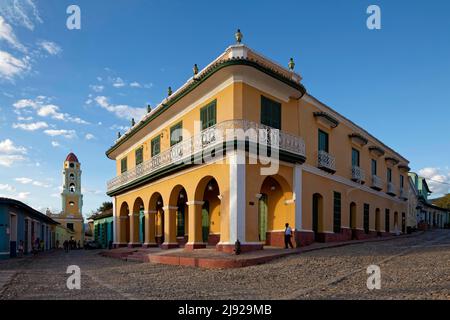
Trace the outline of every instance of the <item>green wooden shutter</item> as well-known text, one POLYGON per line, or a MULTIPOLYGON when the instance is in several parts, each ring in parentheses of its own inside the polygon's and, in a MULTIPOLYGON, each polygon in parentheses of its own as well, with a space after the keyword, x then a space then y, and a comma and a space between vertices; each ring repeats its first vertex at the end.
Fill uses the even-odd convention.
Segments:
POLYGON ((334 196, 333 219, 334 223, 333 224, 333 229, 335 233, 340 233, 341 231, 341 193, 337 192, 334 192, 334 196))
POLYGON ((135 151, 135 160, 136 166, 142 163, 143 161, 143 147, 141 147, 136 150, 135 151))
POLYGON ((216 100, 206 106, 200 109, 200 120, 202 124, 202 130, 203 130, 210 127, 215 125, 216 123, 216 113, 217 115, 216 106, 217 105, 216 100))
POLYGON ((319 141, 318 145, 319 151, 323 151, 328 152, 328 133, 325 132, 319 129, 319 133, 318 134, 319 138, 318 139, 319 141))
POLYGON ((277 102, 263 96, 261 96, 261 123, 268 126, 273 127, 271 128, 281 129, 281 104, 277 102))
POLYGON ((121 173, 123 173, 127 171, 127 157, 126 157, 122 159, 121 162, 121 173))
POLYGON ((158 155, 160 152, 160 137, 158 136, 152 140, 151 143, 151 149, 152 157, 158 155))
POLYGON ((209 202, 207 201, 205 201, 202 208, 202 238, 203 242, 207 243, 208 241, 210 229, 209 230, 210 225, 209 216, 209 202))
POLYGON ((180 122, 170 128, 170 145, 172 146, 182 141, 182 134, 181 129, 182 131, 182 122, 180 122))

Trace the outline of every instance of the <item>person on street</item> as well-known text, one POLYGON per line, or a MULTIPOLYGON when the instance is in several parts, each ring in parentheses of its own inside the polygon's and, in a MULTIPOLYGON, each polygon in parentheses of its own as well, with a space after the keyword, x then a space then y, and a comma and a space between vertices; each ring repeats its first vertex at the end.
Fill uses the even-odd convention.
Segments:
POLYGON ((293 245, 291 241, 292 234, 292 230, 287 222, 285 225, 285 233, 284 231, 285 239, 285 249, 288 249, 288 244, 292 249, 293 247, 293 245))

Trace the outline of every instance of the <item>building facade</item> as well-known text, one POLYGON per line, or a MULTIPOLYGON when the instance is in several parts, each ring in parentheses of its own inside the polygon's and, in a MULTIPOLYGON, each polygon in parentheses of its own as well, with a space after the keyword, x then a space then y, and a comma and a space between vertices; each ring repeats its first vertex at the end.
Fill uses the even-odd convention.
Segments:
POLYGON ((93 221, 93 231, 94 241, 101 245, 102 248, 109 248, 109 244, 114 241, 114 236, 113 209, 102 212, 100 212, 89 218, 93 221))
POLYGON ((172 248, 183 244, 186 249, 202 248, 209 244, 230 253, 239 239, 242 250, 260 249, 265 245, 283 246, 285 222, 294 227, 295 245, 305 245, 315 241, 333 241, 381 236, 406 229, 408 160, 357 125, 306 92, 300 74, 294 72, 294 60, 285 68, 239 42, 229 48, 201 71, 195 66, 193 76, 180 88, 174 92, 169 88, 168 97, 120 137, 106 153, 108 157, 116 162, 116 177, 107 183, 107 194, 113 197, 114 211, 114 242, 116 246, 157 246, 172 248))
POLYGON ((62 171, 63 181, 61 197, 62 203, 62 211, 58 214, 53 214, 49 213, 49 216, 66 228, 73 232, 72 240, 79 241, 82 246, 84 242, 84 220, 82 215, 83 197, 81 190, 81 165, 75 154, 71 153, 66 157, 63 166, 63 173, 62 171))
POLYGON ((23 246, 23 253, 26 254, 30 253, 41 245, 41 240, 44 240, 44 250, 49 250, 54 247, 55 235, 55 229, 58 223, 42 213, 17 200, 6 198, 0 198, 0 259, 12 257, 16 257, 19 252, 19 247, 23 246))
POLYGON ((426 179, 413 172, 409 172, 409 179, 411 187, 410 192, 411 196, 408 200, 408 217, 409 215, 408 223, 413 225, 419 229, 424 230, 432 228, 444 228, 450 221, 450 213, 448 209, 442 208, 431 203, 431 202, 428 198, 432 192, 427 184, 426 179))

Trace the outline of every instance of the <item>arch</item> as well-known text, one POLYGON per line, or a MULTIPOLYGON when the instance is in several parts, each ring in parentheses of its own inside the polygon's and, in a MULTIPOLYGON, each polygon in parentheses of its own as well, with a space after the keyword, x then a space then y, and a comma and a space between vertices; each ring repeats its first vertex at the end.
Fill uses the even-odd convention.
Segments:
POLYGON ((375 213, 375 229, 378 235, 381 235, 381 212, 379 208, 376 208, 375 213))
POLYGON ((269 233, 278 230, 284 230, 286 222, 293 226, 294 223, 293 216, 289 216, 289 209, 286 205, 285 201, 292 198, 292 190, 286 180, 281 175, 275 175, 273 176, 267 176, 261 184, 258 202, 258 228, 259 240, 265 242, 271 242, 271 239, 267 239, 267 235, 273 236, 269 233))
POLYGON ((74 183, 70 183, 69 187, 69 191, 72 193, 74 193, 76 189, 76 187, 74 183))
POLYGON ((318 193, 314 193, 313 195, 312 216, 312 227, 314 234, 315 239, 317 240, 318 238, 318 233, 320 233, 323 229, 323 197, 322 195, 318 193))
POLYGON ((145 238, 145 228, 144 211, 145 209, 144 202, 141 197, 137 197, 134 202, 133 207, 132 215, 130 221, 130 228, 133 228, 130 231, 131 238, 130 241, 133 245, 139 243, 143 243, 145 238))
POLYGON ((130 242, 130 237, 129 216, 129 207, 127 203, 128 202, 123 202, 120 207, 119 216, 119 224, 118 228, 119 234, 118 241, 119 239, 120 244, 126 244, 130 242))
POLYGON ((206 184, 202 183, 197 186, 197 188, 203 188, 203 193, 200 199, 204 202, 202 206, 202 217, 201 221, 202 227, 202 239, 204 243, 208 243, 213 245, 217 244, 220 240, 220 208, 221 204, 220 195, 220 189, 218 183, 216 179, 212 177, 207 177, 207 179, 202 179, 201 182, 207 182, 206 184))
POLYGON ((149 200, 148 206, 149 218, 147 225, 145 227, 145 234, 148 234, 148 238, 145 242, 149 241, 148 245, 161 245, 164 241, 164 213, 163 206, 164 208, 164 203, 162 195, 158 192, 154 192, 151 196, 149 200))
POLYGON ((169 197, 169 206, 173 207, 177 207, 176 218, 176 237, 179 239, 176 241, 180 241, 184 244, 187 240, 186 236, 188 232, 188 204, 187 206, 188 199, 186 189, 181 185, 176 185, 172 190, 169 197))

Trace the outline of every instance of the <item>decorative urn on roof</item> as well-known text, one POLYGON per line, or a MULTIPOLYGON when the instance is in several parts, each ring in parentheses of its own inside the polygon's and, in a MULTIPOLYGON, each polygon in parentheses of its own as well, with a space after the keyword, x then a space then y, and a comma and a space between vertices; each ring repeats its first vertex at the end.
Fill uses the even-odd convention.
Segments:
POLYGON ((294 71, 295 66, 295 62, 294 62, 293 58, 290 58, 290 60, 288 66, 288 67, 290 71, 294 71))
POLYGON ((168 90, 168 96, 171 96, 173 92, 172 93, 172 89, 169 85, 168 90))
POLYGON ((237 29, 237 32, 235 33, 235 37, 237 44, 241 44, 242 38, 243 40, 243 35, 240 30, 241 29, 237 29))
POLYGON ((193 71, 194 76, 198 74, 199 70, 197 64, 194 64, 193 71))

